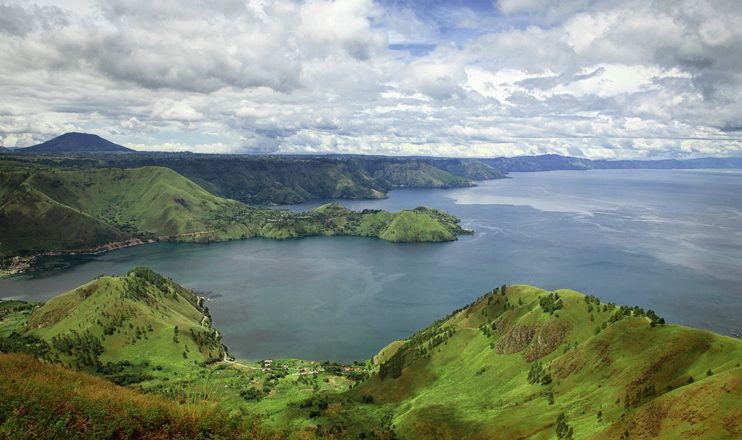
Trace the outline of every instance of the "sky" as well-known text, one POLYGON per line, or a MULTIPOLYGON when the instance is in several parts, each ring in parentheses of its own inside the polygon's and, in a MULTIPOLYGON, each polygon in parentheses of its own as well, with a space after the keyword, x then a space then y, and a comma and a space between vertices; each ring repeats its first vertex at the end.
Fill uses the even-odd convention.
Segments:
POLYGON ((42 0, 0 0, 0 146, 26 147, 70 131, 90 132, 138 150, 185 151, 204 153, 336 153, 486 157, 546 154, 551 153, 599 159, 682 158, 713 156, 742 156, 742 0, 451 0, 447 1, 379 0, 42 0))

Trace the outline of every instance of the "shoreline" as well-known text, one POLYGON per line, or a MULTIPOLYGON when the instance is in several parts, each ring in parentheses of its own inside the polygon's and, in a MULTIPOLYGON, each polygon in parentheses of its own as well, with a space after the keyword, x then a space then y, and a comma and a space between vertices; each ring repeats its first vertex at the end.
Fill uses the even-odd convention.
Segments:
POLYGON ((80 249, 65 251, 53 251, 25 256, 17 256, 5 257, 13 261, 9 267, 0 268, 0 280, 34 271, 37 261, 41 257, 60 256, 95 255, 136 246, 161 242, 210 244, 245 240, 253 238, 264 238, 279 241, 312 237, 353 237, 372 238, 397 244, 420 243, 443 243, 453 241, 457 241, 459 236, 475 234, 475 231, 460 227, 453 240, 441 240, 408 242, 385 240, 377 236, 373 236, 342 234, 333 235, 313 234, 301 235, 296 237, 280 238, 257 235, 246 237, 238 237, 222 239, 217 239, 212 235, 214 231, 197 231, 170 236, 162 236, 155 239, 148 239, 132 238, 127 240, 107 243, 90 249, 80 249), (204 236, 208 237, 206 242, 197 240, 204 236), (191 238, 191 240, 181 240, 185 237, 191 238))
POLYGON ((67 251, 52 251, 26 256, 19 256, 5 257, 11 260, 10 264, 0 269, 0 279, 3 279, 33 271, 39 258, 43 257, 58 256, 91 255, 98 255, 107 252, 155 242, 160 240, 144 240, 137 238, 132 238, 127 240, 115 242, 111 242, 89 249, 79 249, 67 251))

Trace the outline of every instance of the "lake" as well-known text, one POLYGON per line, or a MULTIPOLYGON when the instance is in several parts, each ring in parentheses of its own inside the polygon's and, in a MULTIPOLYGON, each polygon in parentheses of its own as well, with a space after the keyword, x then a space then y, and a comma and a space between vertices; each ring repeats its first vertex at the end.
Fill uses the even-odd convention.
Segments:
MULTIPOLYGON (((317 237, 283 241, 257 239, 205 245, 157 243, 91 256, 44 258, 42 271, 0 280, 0 297, 43 301, 103 274, 122 274, 135 266, 148 266, 190 288, 207 293, 214 322, 235 357, 252 360, 281 357, 347 361, 368 358, 390 341, 405 337, 501 284, 531 284, 547 289, 569 288, 600 297, 604 301, 651 308, 670 322, 708 329, 719 333, 739 336, 742 331, 742 170, 605 170, 513 173, 511 179, 480 182, 478 187, 446 190, 400 189, 392 191, 388 200, 342 202, 348 207, 396 210, 424 205, 449 211, 462 219, 462 225, 477 232, 455 242, 436 244, 394 244, 375 239, 347 237, 317 237)), ((286 208, 302 211, 320 204, 310 203, 286 208)))

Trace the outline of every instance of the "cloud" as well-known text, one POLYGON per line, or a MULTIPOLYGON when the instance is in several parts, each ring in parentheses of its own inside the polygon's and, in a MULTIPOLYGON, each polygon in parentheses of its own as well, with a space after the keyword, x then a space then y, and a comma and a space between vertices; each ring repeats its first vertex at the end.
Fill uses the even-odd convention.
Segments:
POLYGON ((139 149, 212 152, 420 154, 478 156, 555 153, 604 158, 742 155, 742 5, 734 1, 659 0, 655 1, 519 0, 483 1, 261 0, 173 0, 157 2, 141 0, 0 1, 0 144, 26 146, 67 131, 93 131, 139 149))

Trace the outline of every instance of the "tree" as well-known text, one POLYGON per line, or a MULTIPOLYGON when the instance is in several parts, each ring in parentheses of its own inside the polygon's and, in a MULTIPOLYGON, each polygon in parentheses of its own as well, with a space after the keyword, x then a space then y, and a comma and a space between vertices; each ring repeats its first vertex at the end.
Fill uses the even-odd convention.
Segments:
POLYGON ((573 440, 573 428, 568 424, 567 419, 564 413, 560 413, 557 419, 556 424, 556 433, 557 439, 562 440, 573 440))

